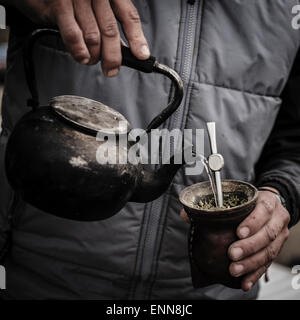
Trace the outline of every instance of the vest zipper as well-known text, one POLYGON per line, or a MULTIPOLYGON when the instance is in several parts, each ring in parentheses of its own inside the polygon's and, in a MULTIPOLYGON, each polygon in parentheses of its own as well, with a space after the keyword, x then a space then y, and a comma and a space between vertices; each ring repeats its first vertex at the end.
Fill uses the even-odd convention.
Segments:
MULTIPOLYGON (((168 198, 165 194, 157 200, 147 205, 144 215, 144 221, 145 225, 140 238, 139 247, 139 251, 137 257, 135 274, 134 281, 129 297, 131 299, 139 299, 142 297, 146 299, 150 298, 152 283, 155 277, 152 271, 154 268, 159 250, 163 232, 161 222, 165 220, 167 209, 164 205, 168 202, 168 198)), ((194 56, 194 48, 197 25, 197 15, 200 5, 200 0, 189 1, 185 2, 186 22, 184 25, 184 33, 183 42, 181 45, 183 49, 181 56, 181 61, 182 61, 179 72, 184 82, 186 93, 182 104, 170 121, 169 125, 169 129, 176 128, 181 128, 184 126, 183 119, 185 114, 185 110, 188 106, 188 98, 187 90, 192 74, 192 68, 194 56)))
POLYGON ((187 11, 187 15, 186 19, 187 23, 185 24, 184 33, 184 37, 183 50, 181 58, 182 62, 179 73, 184 83, 184 97, 180 107, 177 110, 171 120, 169 125, 169 129, 179 128, 183 129, 186 123, 183 123, 185 111, 189 98, 189 84, 192 76, 195 44, 197 19, 197 13, 200 5, 198 0, 197 5, 194 0, 193 4, 188 5, 187 11))

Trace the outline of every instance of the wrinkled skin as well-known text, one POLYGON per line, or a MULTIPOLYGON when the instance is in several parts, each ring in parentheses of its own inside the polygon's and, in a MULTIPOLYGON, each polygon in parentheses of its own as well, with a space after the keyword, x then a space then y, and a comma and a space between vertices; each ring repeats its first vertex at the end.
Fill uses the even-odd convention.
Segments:
MULTIPOLYGON (((244 276, 242 282, 242 289, 246 291, 250 290, 253 286, 267 270, 279 253, 289 236, 289 231, 288 226, 290 219, 290 214, 281 204, 273 193, 266 191, 259 191, 258 200, 255 210, 237 227, 237 235, 240 240, 233 243, 228 250, 228 254, 232 261, 229 270, 231 275, 235 277, 244 276)), ((182 210, 181 216, 185 221, 189 220, 186 213, 182 210)), ((268 188, 277 192, 275 189, 268 188)))
POLYGON ((138 12, 130 0, 31 0, 10 0, 8 1, 0 1, 1 3, 13 5, 34 22, 47 26, 56 25, 59 27, 63 40, 67 48, 75 60, 83 64, 95 64, 101 59, 103 72, 109 77, 113 77, 118 74, 122 60, 120 42, 121 44, 120 34, 117 23, 120 22, 125 34, 132 52, 137 58, 143 60, 149 58, 150 54, 147 42, 144 36, 138 12))
MULTIPOLYGON (((33 21, 45 25, 57 25, 62 35, 63 41, 75 60, 83 64, 95 64, 101 59, 103 70, 106 76, 112 77, 117 75, 121 64, 120 35, 116 21, 120 21, 132 52, 138 58, 142 60, 148 58, 150 54, 147 42, 143 33, 138 13, 130 0, 22 0, 1 0, 0 4, 14 5, 33 21)), ((227 252, 232 260, 229 270, 234 277, 244 275, 242 286, 243 290, 248 291, 266 271, 278 254, 289 235, 288 224, 290 220, 290 216, 286 209, 281 205, 275 195, 266 191, 261 191, 256 208, 240 225, 237 230, 237 234, 240 240, 232 244, 227 252)), ((184 220, 188 220, 186 213, 182 210, 181 215, 184 220)))

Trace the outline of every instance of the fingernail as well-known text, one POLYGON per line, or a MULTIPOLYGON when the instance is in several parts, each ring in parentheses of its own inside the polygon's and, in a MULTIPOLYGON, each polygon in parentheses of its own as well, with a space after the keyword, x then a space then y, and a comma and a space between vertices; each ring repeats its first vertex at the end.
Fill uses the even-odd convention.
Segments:
POLYGON ((148 47, 147 45, 143 45, 140 49, 140 53, 143 57, 148 58, 150 56, 150 52, 148 47))
POLYGON ((236 277, 238 277, 244 269, 244 266, 240 264, 236 264, 235 266, 234 264, 233 271, 233 275, 236 277))
POLYGON ((233 260, 240 260, 242 258, 243 254, 243 250, 241 248, 237 247, 236 248, 232 248, 230 251, 230 254, 233 260))
POLYGON ((250 233, 250 229, 248 227, 245 227, 241 228, 239 232, 242 238, 246 238, 250 233))
POLYGON ((80 63, 83 64, 88 64, 90 60, 89 58, 85 58, 81 60, 80 63))
POLYGON ((118 74, 120 69, 119 68, 115 68, 115 69, 110 70, 107 72, 107 76, 110 77, 114 77, 118 74))

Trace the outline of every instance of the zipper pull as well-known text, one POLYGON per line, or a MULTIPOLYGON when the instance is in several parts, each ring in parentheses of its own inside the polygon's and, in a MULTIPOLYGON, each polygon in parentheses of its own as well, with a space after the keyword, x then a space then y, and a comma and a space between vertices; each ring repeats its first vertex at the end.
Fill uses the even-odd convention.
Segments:
POLYGON ((187 3, 191 5, 194 5, 196 0, 188 0, 187 3))

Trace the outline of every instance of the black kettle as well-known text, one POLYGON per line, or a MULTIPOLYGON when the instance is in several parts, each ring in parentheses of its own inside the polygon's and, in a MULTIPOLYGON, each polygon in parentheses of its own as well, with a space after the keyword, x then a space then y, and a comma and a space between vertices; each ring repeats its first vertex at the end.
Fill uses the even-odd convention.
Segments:
MULTIPOLYGON (((128 201, 137 202, 148 202, 157 198, 165 192, 181 164, 165 164, 156 171, 152 172, 146 170, 140 163, 112 164, 99 163, 96 158, 97 149, 100 143, 96 141, 98 131, 119 136, 130 134, 129 125, 122 130, 118 125, 120 120, 128 123, 124 116, 113 109, 101 103, 83 97, 71 96, 60 96, 52 99, 49 106, 39 106, 39 97, 36 82, 33 54, 34 46, 37 40, 46 35, 60 36, 59 31, 48 29, 41 29, 32 33, 25 44, 23 54, 26 77, 31 95, 27 105, 33 109, 19 120, 9 138, 6 150, 5 161, 7 178, 13 189, 28 203, 46 212, 64 218, 81 221, 95 221, 109 218, 121 210, 128 201)), ((166 119, 170 117, 179 106, 183 97, 183 84, 178 74, 168 67, 159 63, 152 57, 145 61, 141 61, 135 58, 127 47, 123 46, 122 51, 123 60, 122 65, 147 73, 155 72, 166 76, 174 83, 174 96, 169 104, 146 128, 146 133, 160 126, 166 119)), ((128 150, 117 149, 120 154, 128 150)), ((132 145, 137 142, 127 142, 132 145)))

